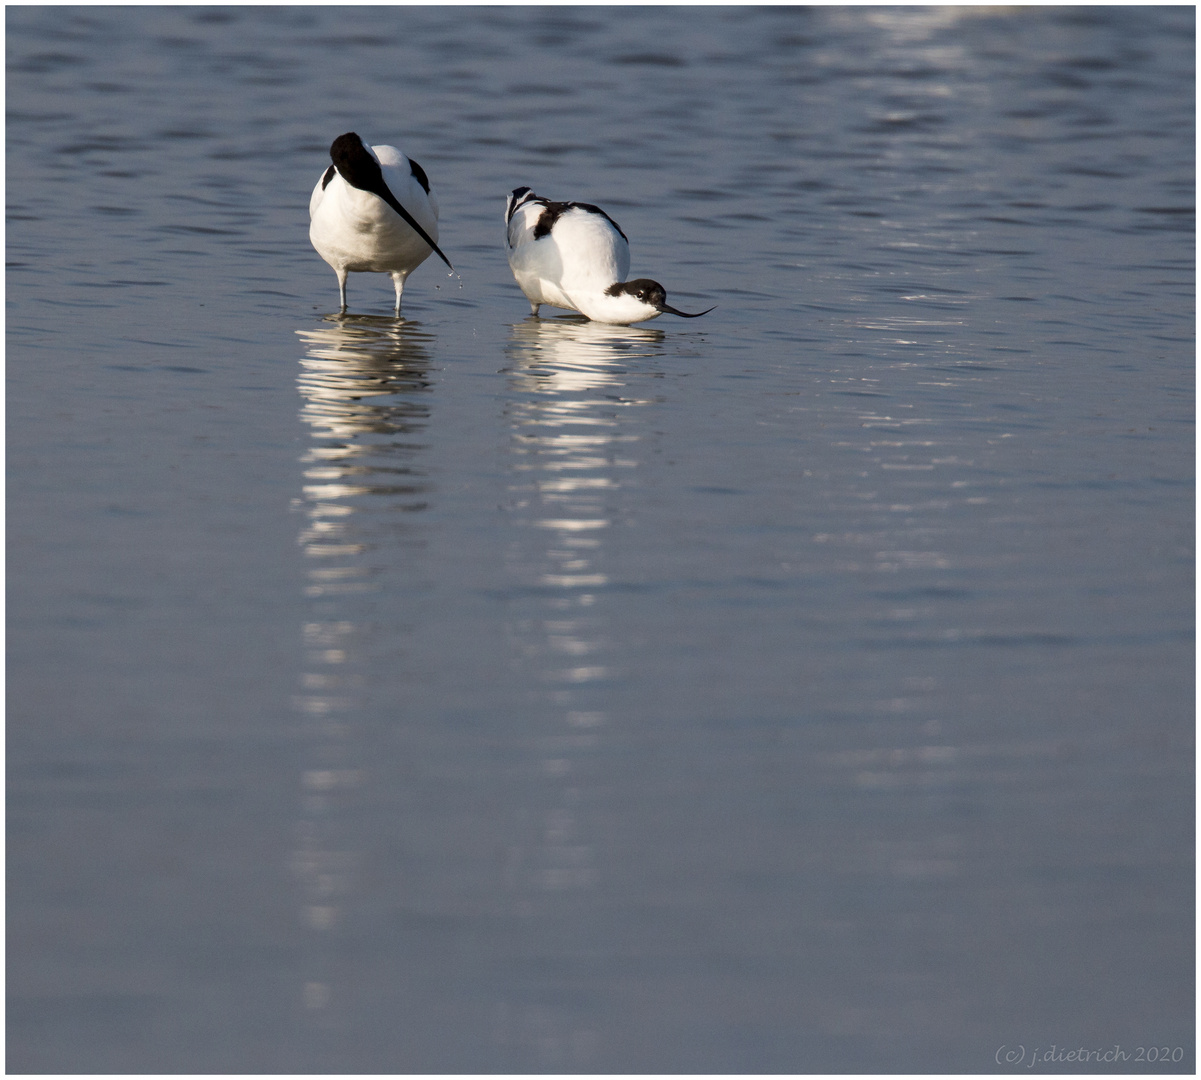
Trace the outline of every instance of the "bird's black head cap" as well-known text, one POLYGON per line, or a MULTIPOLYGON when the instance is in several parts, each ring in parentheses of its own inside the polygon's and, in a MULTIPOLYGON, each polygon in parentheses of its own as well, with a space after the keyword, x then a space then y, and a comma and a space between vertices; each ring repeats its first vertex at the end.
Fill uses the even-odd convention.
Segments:
POLYGON ((666 303, 666 292, 662 285, 651 279, 634 279, 630 281, 616 283, 605 290, 608 295, 614 296, 628 294, 664 313, 668 313, 687 318, 695 318, 714 310, 711 308, 696 314, 685 313, 674 308, 666 303))

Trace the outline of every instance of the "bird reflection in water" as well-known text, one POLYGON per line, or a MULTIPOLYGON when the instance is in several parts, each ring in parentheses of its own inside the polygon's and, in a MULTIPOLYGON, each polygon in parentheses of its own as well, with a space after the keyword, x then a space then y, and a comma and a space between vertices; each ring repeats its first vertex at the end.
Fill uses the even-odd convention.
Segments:
MULTIPOLYGON (((628 491, 639 465, 642 424, 633 422, 631 410, 655 400, 635 390, 654 378, 664 332, 603 324, 572 318, 541 320, 531 318, 513 327, 508 348, 508 421, 512 459, 508 507, 516 540, 506 555, 514 590, 513 617, 509 625, 513 647, 535 693, 530 722, 533 782, 529 785, 526 817, 509 851, 505 885, 513 913, 527 926, 529 955, 543 957, 562 920, 575 929, 598 921, 580 917, 580 908, 601 904, 605 885, 596 852, 605 848, 593 810, 601 788, 596 762, 612 717, 612 699, 621 677, 620 643, 610 638, 606 591, 611 582, 611 536, 627 521, 628 491)), ((514 990, 498 1007, 494 1036, 515 1066, 560 1070, 587 1070, 595 1064, 603 1035, 596 1027, 599 1003, 590 1003, 581 983, 573 1004, 533 983, 514 990)), ((555 962, 568 969, 592 944, 577 940, 555 962)))
POLYGON ((301 921, 311 935, 310 961, 299 994, 308 1027, 346 1027, 344 994, 337 969, 338 937, 359 859, 341 818, 365 774, 354 748, 353 716, 358 707, 367 619, 362 608, 382 570, 373 531, 385 526, 392 547, 404 532, 395 523, 428 506, 432 489, 421 467, 422 435, 430 416, 429 346, 434 338, 415 323, 367 316, 330 316, 321 327, 297 331, 305 346, 297 381, 310 438, 303 456, 303 491, 293 504, 305 519, 298 541, 307 558, 304 591, 311 606, 302 630, 305 663, 294 705, 305 720, 306 764, 301 777, 301 812, 292 863, 301 888, 301 921))

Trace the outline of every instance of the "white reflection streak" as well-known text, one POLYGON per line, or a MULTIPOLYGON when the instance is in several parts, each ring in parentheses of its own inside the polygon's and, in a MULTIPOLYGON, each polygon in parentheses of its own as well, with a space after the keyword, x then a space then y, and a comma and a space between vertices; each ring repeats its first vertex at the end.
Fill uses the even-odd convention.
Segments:
MULTIPOLYGON (((643 364, 663 333, 567 320, 528 320, 513 327, 510 422, 513 460, 512 506, 518 539, 510 553, 512 575, 535 590, 531 615, 512 626, 519 655, 530 659, 543 708, 536 709, 534 746, 538 769, 547 784, 534 835, 511 851, 507 881, 518 912, 530 918, 549 904, 576 904, 571 898, 598 887, 596 846, 588 820, 587 767, 610 719, 600 696, 613 676, 613 644, 606 633, 603 590, 611 583, 603 559, 625 477, 637 466, 637 435, 630 434, 621 411, 648 401, 629 396, 625 363, 643 364)), ((501 1002, 497 1040, 535 1053, 539 1068, 584 1069, 595 1054, 598 1037, 583 1018, 546 1004, 501 1002)))
POLYGON ((363 559, 369 547, 354 519, 364 499, 386 497, 400 510, 418 508, 403 501, 424 493, 421 481, 395 482, 416 448, 404 445, 397 465, 397 436, 423 427, 427 411, 413 396, 427 389, 424 335, 413 326, 391 319, 334 318, 321 328, 297 332, 306 345, 298 377, 302 418, 310 427, 311 443, 301 458, 304 482, 294 505, 307 519, 297 538, 309 564, 303 593, 312 603, 312 618, 302 626, 304 666, 293 704, 303 718, 311 759, 300 775, 300 821, 290 864, 300 884, 300 922, 312 936, 311 968, 302 975, 299 997, 303 1011, 330 1024, 340 996, 335 985, 336 940, 360 858, 341 834, 339 810, 365 779, 365 771, 353 761, 351 719, 357 706, 362 677, 355 671, 363 628, 345 604, 375 588, 363 559))

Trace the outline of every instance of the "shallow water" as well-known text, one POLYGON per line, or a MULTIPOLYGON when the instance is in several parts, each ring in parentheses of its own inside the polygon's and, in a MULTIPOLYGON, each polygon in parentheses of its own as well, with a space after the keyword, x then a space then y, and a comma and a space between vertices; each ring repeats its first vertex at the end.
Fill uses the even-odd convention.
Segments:
POLYGON ((981 1071, 1078 1069, 1066 1051, 1118 1051, 1088 1069, 1193 1071, 1193 692, 1194 12, 1188 8, 1022 9, 7 9, 8 774, 8 1063, 18 1071, 981 1071), (352 275, 349 316, 336 317, 337 281, 308 245, 306 203, 334 135, 352 129, 420 160, 442 202, 440 243, 460 275, 428 262, 410 278, 399 322, 386 276, 352 275), (673 304, 712 315, 620 328, 528 315, 501 248, 504 196, 515 185, 604 205, 632 239, 634 274, 661 279, 673 304))

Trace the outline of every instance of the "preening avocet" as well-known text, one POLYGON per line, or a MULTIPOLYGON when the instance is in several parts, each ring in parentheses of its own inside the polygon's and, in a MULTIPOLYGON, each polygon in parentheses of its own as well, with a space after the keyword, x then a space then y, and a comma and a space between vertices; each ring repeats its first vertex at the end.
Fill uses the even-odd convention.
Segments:
POLYGON ((438 203, 422 167, 390 145, 369 146, 352 131, 336 138, 330 148, 331 163, 315 186, 310 199, 310 239, 316 250, 337 273, 342 311, 346 311, 346 281, 348 272, 388 272, 394 282, 397 316, 400 312, 402 293, 407 276, 433 252, 454 270, 438 246, 438 203))
POLYGON ((535 195, 529 187, 517 187, 507 198, 506 214, 508 257, 514 277, 529 301, 535 316, 542 304, 579 311, 593 321, 616 324, 629 324, 657 318, 662 312, 693 319, 714 309, 692 315, 668 306, 662 285, 644 277, 627 282, 630 262, 629 242, 621 228, 599 207, 587 203, 550 201, 535 195))

